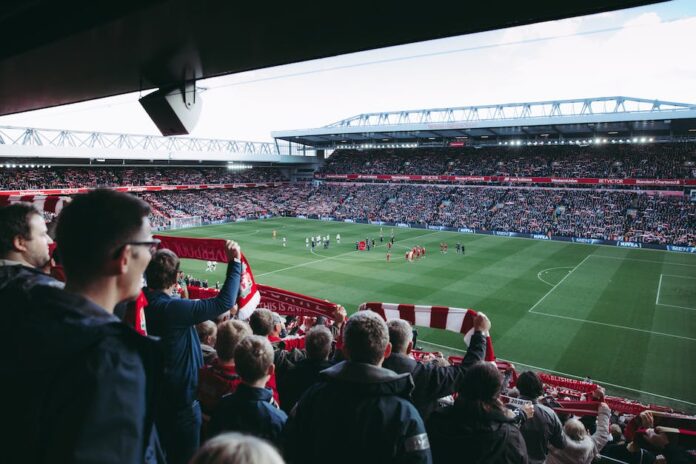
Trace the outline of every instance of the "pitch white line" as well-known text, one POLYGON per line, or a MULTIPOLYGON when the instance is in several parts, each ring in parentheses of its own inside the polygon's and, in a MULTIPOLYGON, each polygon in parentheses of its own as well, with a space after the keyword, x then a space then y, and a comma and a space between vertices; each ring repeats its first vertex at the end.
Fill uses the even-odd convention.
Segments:
MULTIPOLYGON (((352 250, 352 251, 333 256, 311 261, 306 262, 291 266, 260 274, 255 277, 261 277, 301 267, 328 260, 334 259, 351 254, 358 252, 358 250, 352 250)), ((406 241, 439 233, 442 231, 436 231, 401 240, 395 241, 395 243, 402 241, 406 241)), ((376 248, 382 246, 386 245, 378 245, 374 247, 376 248)))
POLYGON ((569 272, 555 285, 544 295, 527 311, 532 312, 534 308, 535 308, 550 294, 562 283, 576 270, 593 254, 589 254, 569 272))
POLYGON ((556 267, 544 269, 540 271, 537 275, 537 278, 546 284, 552 286, 556 285, 551 283, 550 283, 542 278, 541 274, 552 270, 559 269, 571 269, 573 268, 569 266, 567 267, 556 267))
POLYGON ((696 311, 696 308, 687 307, 675 305, 666 304, 658 303, 655 305, 661 306, 677 308, 694 311, 696 311))
MULTIPOLYGON (((602 385, 606 385, 617 388, 644 394, 673 401, 696 406, 696 403, 691 402, 650 392, 640 390, 599 380, 592 380, 596 383, 602 385)), ((582 380, 584 377, 536 366, 531 365, 507 359, 497 358, 503 361, 507 361, 513 364, 529 367, 533 369, 548 372, 582 380)), ((466 353, 466 350, 464 350, 423 340, 418 340, 419 344, 422 343, 426 345, 434 346, 448 350, 466 353)))
POLYGON ((657 292, 656 298, 655 305, 659 305, 659 299, 661 288, 663 274, 660 274, 657 292))
POLYGON ((595 321, 564 316, 558 315, 535 312, 531 314, 575 321, 577 322, 593 324, 640 332, 656 335, 664 336, 669 337, 691 341, 696 341, 696 338, 682 336, 660 332, 657 332, 644 329, 640 329, 631 327, 612 324, 595 321))
POLYGON ((662 276, 666 276, 670 277, 681 278, 691 280, 696 280, 696 277, 679 275, 663 274, 660 275, 662 276))
MULTIPOLYGON (((696 267, 696 264, 690 264, 667 262, 659 261, 624 257, 610 256, 598 254, 594 254, 593 257, 612 259, 625 260, 643 262, 649 263, 669 265, 673 266, 677 266, 696 267)), ((657 251, 664 251, 662 250, 654 250, 657 251)))

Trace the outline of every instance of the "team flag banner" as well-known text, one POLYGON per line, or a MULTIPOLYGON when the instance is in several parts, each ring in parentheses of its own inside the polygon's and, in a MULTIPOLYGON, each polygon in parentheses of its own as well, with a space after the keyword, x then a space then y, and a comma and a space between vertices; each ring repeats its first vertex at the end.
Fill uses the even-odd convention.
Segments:
POLYGON ((225 250, 226 239, 213 239, 195 238, 155 235, 154 238, 161 241, 160 247, 168 249, 175 253, 178 257, 208 261, 213 261, 227 263, 228 259, 225 250))
MULTIPOLYGON (((303 316, 322 316, 333 319, 335 316, 338 305, 329 301, 300 294, 286 290, 260 284, 256 284, 260 297, 260 301, 257 307, 269 309, 282 315, 303 316)), ((189 297, 192 299, 202 299, 215 297, 219 292, 219 290, 194 286, 188 286, 189 297)))
MULTIPOLYGON (((471 309, 454 308, 442 306, 429 306, 421 305, 368 302, 360 305, 359 310, 371 310, 377 313, 386 321, 397 319, 404 319, 413 325, 448 330, 463 334, 465 343, 469 346, 471 337, 474 332, 474 322, 477 312, 471 309)), ((495 361, 495 357, 490 334, 486 333, 486 361, 495 361)))
POLYGON ((54 195, 35 195, 14 195, 0 196, 0 207, 22 202, 30 203, 40 211, 58 214, 69 201, 69 197, 54 195))
MULTIPOLYGON (((197 259, 207 261, 228 262, 227 255, 225 249, 226 239, 207 239, 157 235, 153 237, 161 241, 160 247, 171 250, 181 258, 197 259)), ((250 266, 245 256, 241 255, 242 269, 240 283, 240 288, 237 300, 239 319, 246 320, 256 308, 261 298, 258 287, 256 283, 250 266)), ((213 297, 218 293, 215 292, 205 296, 213 297)), ((190 290, 190 298, 198 298, 192 295, 190 290)), ((201 292, 197 292, 200 300, 201 292)))
POLYGON ((325 300, 300 294, 286 290, 260 284, 258 284, 261 296, 259 307, 266 308, 283 315, 302 316, 323 316, 332 319, 334 318, 339 305, 325 300))

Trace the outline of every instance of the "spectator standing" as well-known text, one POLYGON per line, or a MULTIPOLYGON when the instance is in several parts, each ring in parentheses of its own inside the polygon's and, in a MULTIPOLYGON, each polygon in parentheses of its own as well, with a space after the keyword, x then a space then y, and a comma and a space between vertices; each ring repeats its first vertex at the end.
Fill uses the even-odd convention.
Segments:
POLYGON ((457 384, 467 369, 477 362, 485 359, 486 345, 486 336, 482 334, 490 330, 490 320, 482 313, 478 313, 474 323, 475 332, 472 336, 466 355, 460 365, 443 367, 430 363, 418 362, 409 355, 413 346, 413 329, 407 321, 399 319, 388 322, 390 344, 392 345, 392 353, 384 360, 383 367, 400 374, 405 373, 411 374, 415 387, 411 395, 414 404, 425 421, 437 407, 437 400, 452 394, 456 391, 457 384))
POLYGON ((504 407, 499 398, 502 386, 502 375, 493 363, 479 362, 468 370, 462 379, 458 397, 453 406, 434 412, 428 423, 428 432, 431 440, 434 462, 439 463, 456 463, 463 462, 481 464, 528 463, 526 445, 517 425, 520 415, 515 417, 512 412, 504 407))
POLYGON ((305 347, 307 358, 300 361, 286 373, 280 384, 281 389, 280 394, 282 407, 287 412, 291 411, 294 406, 305 391, 320 380, 320 372, 334 365, 329 360, 329 356, 331 352, 333 337, 330 330, 327 327, 318 325, 309 330, 306 336, 305 343, 305 347))
POLYGON ((516 386, 519 391, 521 399, 531 401, 534 406, 534 416, 522 424, 520 428, 526 444, 530 464, 543 464, 548 454, 548 447, 549 443, 557 449, 564 449, 566 440, 561 423, 553 409, 538 403, 538 399, 543 393, 543 383, 536 373, 529 371, 524 371, 518 378, 516 386))
POLYGON ((267 338, 259 336, 247 336, 239 344, 235 350, 234 358, 236 369, 242 380, 235 392, 222 398, 213 414, 210 425, 210 431, 212 435, 225 431, 234 431, 248 433, 257 437, 266 439, 275 444, 279 444, 281 433, 287 420, 287 415, 281 410, 273 399, 272 391, 264 387, 274 371, 273 356, 273 350, 267 338))
MULTIPOLYGON (((54 286, 62 288, 63 284, 48 276, 44 270, 50 263, 49 245, 53 242, 49 235, 44 219, 38 210, 29 203, 16 203, 0 209, 0 292, 13 283, 19 284, 22 289, 27 290, 37 284, 54 286)), ((9 306, 13 306, 12 301, 2 296, 2 301, 9 306)))
MULTIPOLYGON (((140 335, 113 315, 114 308, 119 302, 135 299, 140 291, 142 274, 159 242, 151 237, 147 204, 130 195, 107 190, 97 190, 79 196, 61 212, 56 231, 67 281, 65 291, 53 286, 36 285, 26 294, 21 311, 4 311, 4 322, 0 329, 1 350, 2 396, 8 400, 3 414, 13 422, 2 433, 3 461, 29 463, 69 462, 74 463, 143 463, 162 462, 163 458, 153 423, 156 397, 155 390, 161 370, 157 341, 140 335)), ((36 265, 44 261, 46 239, 40 237, 36 265)))
POLYGON ((376 314, 369 311, 363 311, 353 315, 346 323, 343 349, 347 360, 321 372, 322 381, 307 390, 291 413, 286 429, 285 445, 286 457, 290 462, 305 463, 323 463, 329 460, 335 463, 432 463, 428 439, 421 417, 408 399, 414 385, 409 374, 397 374, 381 367, 383 360, 391 351, 386 323, 376 314), (336 431, 339 426, 342 433, 342 440, 336 440, 336 431))
POLYGON ((609 439, 609 422, 610 410, 606 403, 601 403, 599 407, 597 419, 597 429, 594 434, 590 435, 583 424, 579 420, 572 418, 566 421, 564 425, 564 433, 567 435, 566 446, 562 449, 551 448, 546 463, 551 464, 589 464, 600 455, 599 453, 609 439))
POLYGON ((196 331, 200 341, 201 350, 203 357, 204 365, 210 365, 217 356, 215 348, 217 333, 217 326, 215 322, 209 321, 204 321, 196 325, 196 331))
POLYGON ((187 463, 199 446, 199 437, 202 420, 200 405, 196 396, 199 369, 203 366, 203 358, 195 324, 214 319, 230 309, 234 305, 239 290, 241 269, 241 250, 235 242, 227 241, 225 249, 229 262, 223 287, 215 298, 199 300, 188 300, 171 297, 179 267, 179 258, 169 250, 159 250, 153 257, 145 272, 148 286, 144 290, 149 303, 146 311, 149 333, 161 337, 165 358, 165 372, 161 392, 163 404, 158 411, 157 421, 163 444, 169 463, 187 463))

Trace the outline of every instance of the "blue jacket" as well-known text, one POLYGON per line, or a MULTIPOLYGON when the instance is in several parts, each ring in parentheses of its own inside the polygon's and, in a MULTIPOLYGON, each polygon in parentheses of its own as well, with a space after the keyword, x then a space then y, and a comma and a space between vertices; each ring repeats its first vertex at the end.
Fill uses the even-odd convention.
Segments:
POLYGON ((194 326, 201 322, 214 319, 234 306, 240 286, 241 262, 229 262, 226 277, 223 287, 215 298, 196 300, 173 298, 160 290, 144 289, 148 304, 145 310, 148 333, 161 338, 165 357, 165 370, 162 388, 163 402, 166 406, 176 410, 184 408, 192 404, 196 396, 199 369, 204 365, 199 339, 194 326))
POLYGON ((241 383, 235 392, 222 398, 212 416, 209 430, 212 437, 226 431, 233 431, 247 433, 267 440, 278 446, 283 429, 287 420, 287 415, 273 403, 272 390, 265 388, 255 388, 241 383))
POLYGON ((154 425, 156 390, 161 368, 161 359, 156 340, 140 335, 99 306, 81 296, 47 285, 36 285, 28 292, 23 288, 4 287, 3 293, 17 290, 15 303, 22 302, 20 310, 3 307, 3 323, 0 327, 0 396, 5 400, 3 414, 6 423, 0 438, 0 447, 3 451, 3 463, 42 463, 64 462, 77 463, 143 463, 162 462, 163 457, 154 425))

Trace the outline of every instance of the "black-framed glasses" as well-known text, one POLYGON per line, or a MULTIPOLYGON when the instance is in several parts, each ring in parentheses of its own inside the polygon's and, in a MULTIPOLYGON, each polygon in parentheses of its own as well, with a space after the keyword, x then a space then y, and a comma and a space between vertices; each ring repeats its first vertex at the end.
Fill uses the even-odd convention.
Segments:
POLYGON ((121 245, 116 249, 115 256, 117 257, 120 252, 124 247, 128 245, 141 246, 146 246, 152 256, 157 250, 161 242, 162 241, 158 239, 154 239, 149 241, 132 241, 126 242, 121 245))

